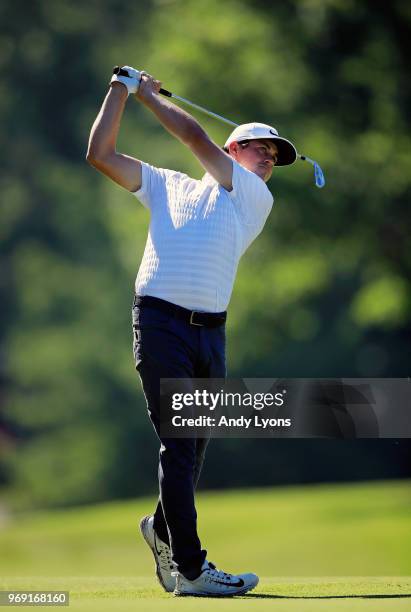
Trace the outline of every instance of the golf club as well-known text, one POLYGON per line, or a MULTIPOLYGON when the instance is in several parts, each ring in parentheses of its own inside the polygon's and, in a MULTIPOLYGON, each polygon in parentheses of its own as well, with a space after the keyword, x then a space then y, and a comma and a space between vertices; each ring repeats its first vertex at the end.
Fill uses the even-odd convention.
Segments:
MULTIPOLYGON (((163 88, 161 88, 159 92, 161 94, 179 101, 201 112, 222 122, 234 127, 238 127, 238 124, 215 113, 206 109, 203 107, 175 94, 163 88)), ((314 169, 314 173, 315 183, 318 188, 324 187, 325 183, 325 178, 321 168, 317 162, 306 156, 297 153, 298 158, 303 161, 306 161, 313 165, 314 169)), ((128 72, 116 65, 113 70, 113 74, 129 77, 128 72)))

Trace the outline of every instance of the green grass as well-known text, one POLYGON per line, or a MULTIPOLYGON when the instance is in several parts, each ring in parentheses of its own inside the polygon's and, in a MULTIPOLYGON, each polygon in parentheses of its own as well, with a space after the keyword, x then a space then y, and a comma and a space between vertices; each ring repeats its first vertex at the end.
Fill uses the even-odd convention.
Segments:
POLYGON ((209 551, 208 558, 227 571, 254 571, 261 576, 257 590, 241 598, 219 600, 184 598, 174 598, 162 591, 154 578, 151 554, 142 539, 136 534, 139 517, 151 511, 156 501, 152 498, 61 511, 36 513, 20 516, 0 524, 0 589, 70 590, 71 608, 82 610, 171 610, 199 610, 215 606, 224 611, 240 607, 245 610, 267 609, 308 612, 316 610, 385 611, 411 611, 411 492, 409 481, 312 486, 199 493, 197 499, 200 538, 209 551))
POLYGON ((198 612, 210 610, 211 606, 224 612, 237 609, 250 610, 268 610, 298 612, 309 612, 317 610, 368 611, 411 610, 411 578, 361 577, 283 578, 263 578, 256 590, 247 595, 233 599, 187 598, 176 598, 166 593, 148 577, 121 578, 117 576, 104 578, 100 577, 73 577, 56 578, 41 578, 7 579, 7 588, 65 590, 70 591, 70 609, 98 612, 100 610, 117 610, 126 612, 167 610, 173 612, 180 610, 187 612, 194 609, 198 612))

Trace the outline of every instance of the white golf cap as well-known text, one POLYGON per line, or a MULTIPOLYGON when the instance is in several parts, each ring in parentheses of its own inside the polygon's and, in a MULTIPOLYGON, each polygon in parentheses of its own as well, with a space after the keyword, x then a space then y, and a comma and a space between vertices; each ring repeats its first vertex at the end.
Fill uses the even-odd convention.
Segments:
POLYGON ((226 149, 233 142, 240 142, 245 140, 264 139, 269 139, 274 141, 278 149, 278 159, 275 166, 281 166, 293 164, 297 158, 297 152, 295 146, 288 140, 279 136, 277 130, 273 127, 262 123, 255 122, 241 125, 235 128, 228 138, 224 146, 226 149))

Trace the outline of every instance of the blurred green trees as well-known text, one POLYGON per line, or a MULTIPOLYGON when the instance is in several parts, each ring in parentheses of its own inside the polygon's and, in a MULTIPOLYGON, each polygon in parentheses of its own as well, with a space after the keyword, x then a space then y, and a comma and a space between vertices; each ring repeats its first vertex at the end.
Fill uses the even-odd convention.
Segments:
MULTIPOLYGON (((275 171, 269 186, 277 199, 266 229, 241 262, 229 314, 228 358, 229 376, 408 376, 409 357, 410 301, 409 201, 411 180, 410 89, 408 73, 411 12, 405 3, 341 2, 337 0, 288 0, 271 6, 260 1, 160 0, 132 4, 111 0, 85 4, 61 0, 24 4, 7 0, 0 4, 0 63, 4 74, 0 87, 2 171, 1 180, 1 355, 0 474, 9 500, 21 505, 64 505, 152 491, 155 473, 156 440, 146 415, 145 403, 133 365, 129 316, 134 278, 144 246, 148 222, 147 212, 128 194, 88 167, 84 160, 89 130, 104 96, 113 64, 130 64, 154 74, 168 88, 238 122, 261 121, 272 124, 296 143, 298 151, 321 161, 328 183, 322 192, 314 187, 311 167, 302 163, 275 171)), ((176 168, 199 178, 203 169, 185 148, 170 137, 147 111, 130 98, 120 133, 119 149, 158 166, 176 168)), ((221 144, 229 133, 225 126, 197 116, 215 140, 221 144)), ((281 475, 270 474, 273 483, 296 477, 286 460, 281 475)), ((288 446, 270 446, 271 457, 285 457, 288 446)), ((240 458, 239 447, 226 443, 221 451, 240 458)), ((359 444, 355 447, 367 464, 372 450, 359 444)), ((208 485, 222 484, 211 472, 204 475, 208 485)), ((252 474, 255 449, 251 441, 248 473, 252 474)), ((293 456, 304 453, 293 446, 293 456)))

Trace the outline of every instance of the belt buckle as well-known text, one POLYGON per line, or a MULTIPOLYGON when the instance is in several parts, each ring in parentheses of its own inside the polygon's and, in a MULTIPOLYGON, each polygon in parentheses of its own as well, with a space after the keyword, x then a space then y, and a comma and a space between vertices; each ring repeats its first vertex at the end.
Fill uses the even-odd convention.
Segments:
POLYGON ((193 320, 193 315, 194 315, 198 312, 196 311, 192 311, 190 317, 190 323, 191 325, 200 326, 204 326, 204 324, 199 323, 195 323, 193 320))

